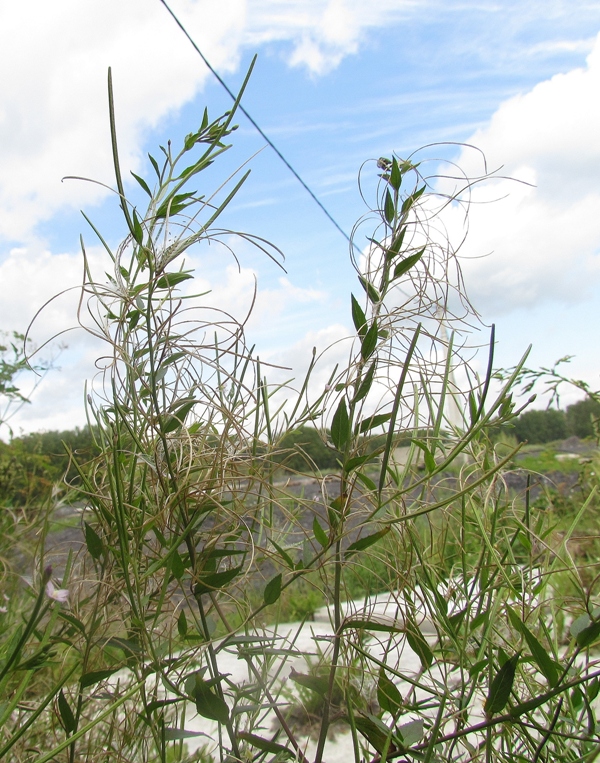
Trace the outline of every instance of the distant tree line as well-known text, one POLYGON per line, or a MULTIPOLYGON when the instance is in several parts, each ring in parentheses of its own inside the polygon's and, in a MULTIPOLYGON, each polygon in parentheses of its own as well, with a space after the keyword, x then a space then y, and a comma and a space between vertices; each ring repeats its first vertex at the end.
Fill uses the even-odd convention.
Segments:
POLYGON ((594 428, 594 422, 600 420, 600 404, 589 397, 569 406, 564 410, 551 409, 543 410, 530 410, 520 415, 512 424, 513 432, 520 442, 526 441, 533 444, 549 442, 575 436, 582 438, 594 437, 596 434, 594 428))
POLYGON ((73 452, 79 463, 85 463, 97 454, 92 431, 86 427, 69 430, 40 432, 13 438, 9 443, 0 441, 0 505, 25 506, 39 504, 49 495, 54 485, 65 480, 71 483, 76 483, 78 478, 77 471, 69 454, 73 452))

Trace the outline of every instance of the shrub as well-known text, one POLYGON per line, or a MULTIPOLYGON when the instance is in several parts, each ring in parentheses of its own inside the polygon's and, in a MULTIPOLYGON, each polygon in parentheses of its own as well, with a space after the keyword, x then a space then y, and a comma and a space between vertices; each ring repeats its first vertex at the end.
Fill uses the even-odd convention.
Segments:
POLYGON ((566 419, 569 434, 582 438, 597 436, 597 432, 593 425, 600 419, 600 402, 588 396, 587 398, 578 402, 568 406, 566 410, 566 419))
POLYGON ((520 442, 526 441, 532 444, 549 442, 566 438, 569 433, 567 418, 563 411, 551 409, 545 410, 532 410, 524 412, 514 423, 514 431, 517 438, 520 442))
POLYGON ((313 761, 324 761, 331 722, 339 719, 347 729, 355 760, 586 760, 594 756, 600 742, 593 711, 600 673, 592 650, 600 636, 595 579, 585 582, 567 549, 577 521, 553 544, 548 514, 508 493, 501 472, 512 456, 496 453, 488 434, 515 416, 510 391, 522 367, 515 368, 495 398, 490 391, 494 335, 490 342, 490 372, 469 393, 465 429, 450 425, 445 408, 452 365, 462 361, 451 336, 441 364, 434 361, 441 344, 439 308, 456 279, 449 278, 457 260, 428 236, 436 210, 449 203, 432 191, 418 161, 380 158, 376 199, 369 213, 371 249, 356 264, 360 291, 349 300, 355 339, 346 366, 333 372, 327 388, 311 395, 310 370, 297 395, 283 404, 245 343, 242 326, 207 310, 181 287, 194 277, 182 259, 189 248, 226 234, 215 226, 244 179, 221 195, 185 190, 202 186, 203 172, 225 149, 235 110, 212 122, 206 113, 177 154, 170 144, 151 162, 156 179, 135 178, 150 200, 144 213, 128 203, 121 178, 111 91, 111 125, 117 189, 128 235, 116 252, 107 247, 108 277, 95 280, 85 257, 84 295, 109 359, 88 400, 98 454, 79 474, 91 509, 84 524, 86 552, 76 565, 70 559, 60 583, 44 565, 21 601, 11 605, 0 647, 0 757, 46 763, 55 760, 183 761, 191 711, 203 718, 212 744, 201 756, 232 760, 308 762, 305 742, 287 721, 281 705, 284 687, 294 685, 318 712, 313 761), (284 438, 315 421, 329 432, 340 461, 339 472, 321 479, 322 504, 297 494, 273 478, 284 438), (306 597, 307 581, 330 609, 329 632, 319 644, 317 663, 282 675, 287 660, 302 660, 298 633, 283 632, 277 617, 284 597, 306 597), (346 593, 367 566, 387 588, 388 609, 382 613, 376 602, 348 603, 346 593), (402 468, 391 459, 394 443, 409 437, 412 451, 402 468), (566 650, 554 623, 573 620, 566 650), (557 575, 569 581, 569 600, 552 587, 557 575), (231 655, 248 668, 245 679, 231 673, 231 655), (466 450, 469 456, 450 478, 447 470, 466 450), (68 581, 71 606, 60 604, 68 581))

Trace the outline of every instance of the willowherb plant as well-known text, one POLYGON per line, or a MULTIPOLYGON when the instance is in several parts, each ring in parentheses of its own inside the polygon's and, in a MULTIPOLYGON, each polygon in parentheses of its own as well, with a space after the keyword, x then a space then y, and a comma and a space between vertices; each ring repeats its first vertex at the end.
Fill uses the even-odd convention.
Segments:
MULTIPOLYGON (((466 412, 457 421, 453 368, 461 360, 453 334, 445 340, 449 289, 462 290, 457 261, 430 236, 435 194, 416 163, 395 157, 379 160, 375 234, 363 259, 355 261, 362 289, 349 300, 356 335, 346 368, 333 370, 327 389, 311 397, 315 356, 295 395, 289 385, 270 385, 235 318, 203 309, 200 296, 181 291, 194 279, 183 258, 200 245, 232 234, 216 225, 246 177, 209 195, 187 190, 226 148, 235 109, 211 123, 207 114, 176 154, 170 144, 152 162, 153 180, 134 176, 149 200, 143 213, 127 202, 120 167, 109 77, 111 126, 117 193, 129 234, 115 253, 102 239, 110 265, 107 281, 96 280, 86 256, 80 319, 108 348, 88 397, 88 411, 101 455, 78 468, 89 511, 84 516, 85 554, 68 568, 70 606, 44 598, 47 573, 24 627, 2 642, 2 686, 6 697, 0 755, 16 760, 162 761, 183 760, 321 761, 328 758, 332 726, 357 760, 491 761, 592 760, 599 746, 594 707, 600 676, 593 648, 600 635, 594 585, 585 586, 568 551, 568 533, 556 544, 546 514, 510 491, 503 475, 512 454, 499 458, 488 432, 516 414, 510 392, 521 366, 511 372, 498 396, 490 397, 494 335, 487 376, 466 395, 466 412), (306 470, 294 469, 318 486, 319 498, 299 493, 281 471, 285 436, 316 420, 338 458, 338 468, 322 478, 299 444, 293 455, 306 455, 306 470), (319 641, 281 619, 302 599, 321 603, 327 619, 319 641), (295 723, 291 702, 304 700, 313 719, 312 740, 295 723), (569 603, 556 594, 555 581, 567 575, 578 592, 569 603), (566 644, 554 624, 561 617, 576 615, 566 644), (30 690, 35 668, 44 677, 45 692, 30 690), (199 733, 202 749, 188 752, 199 733), (408 444, 402 461, 396 449, 408 444)), ((261 239, 242 235, 276 260, 279 252, 261 239)))

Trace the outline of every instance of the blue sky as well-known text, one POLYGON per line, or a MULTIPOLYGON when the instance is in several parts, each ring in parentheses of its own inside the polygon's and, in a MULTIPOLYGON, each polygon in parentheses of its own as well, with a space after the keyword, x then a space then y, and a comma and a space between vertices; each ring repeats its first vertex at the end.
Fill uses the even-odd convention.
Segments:
MULTIPOLYGON (((499 363, 513 365, 531 341, 535 347, 529 364, 546 366, 565 354, 575 354, 571 372, 599 387, 600 357, 597 348, 597 311, 600 292, 600 186, 600 42, 600 5, 582 2, 456 2, 383 0, 372 7, 356 0, 229 0, 219 3, 198 0, 172 0, 172 8, 233 90, 239 85, 254 53, 259 57, 243 103, 347 232, 365 211, 356 182, 362 163, 393 152, 405 157, 426 143, 470 142, 485 150, 490 168, 534 184, 535 188, 499 179, 477 192, 467 242, 461 251, 463 262, 466 286, 485 323, 497 322, 499 363)), ((106 66, 113 66, 123 166, 148 176, 146 153, 170 138, 176 143, 199 122, 205 104, 213 117, 230 106, 229 100, 157 0, 56 1, 0 10, 0 209, 0 327, 23 330, 45 299, 80 280, 79 234, 94 243, 78 210, 83 207, 113 244, 123 232, 113 198, 96 186, 60 181, 62 176, 76 173, 112 183, 106 99, 106 66)), ((243 312, 256 275, 259 287, 256 315, 247 330, 265 358, 295 367, 315 343, 321 349, 349 329, 349 292, 358 289, 344 240, 241 114, 233 148, 213 174, 216 181, 254 154, 251 177, 226 215, 227 226, 269 238, 286 254, 286 275, 261 255, 240 247, 241 274, 216 251, 197 264, 201 282, 214 290, 216 300, 243 312)), ((59 361, 62 371, 49 374, 34 395, 34 404, 21 410, 12 423, 15 429, 61 428, 83 423, 83 381, 94 373, 93 361, 98 350, 82 332, 71 332, 59 361)), ((57 301, 31 331, 38 343, 75 324, 74 292, 57 301)), ((478 154, 449 145, 426 149, 420 156, 458 161, 470 174, 482 170, 478 154)), ((462 236, 457 214, 446 225, 458 241, 462 236)), ((375 175, 373 164, 365 166, 365 180, 375 175)))

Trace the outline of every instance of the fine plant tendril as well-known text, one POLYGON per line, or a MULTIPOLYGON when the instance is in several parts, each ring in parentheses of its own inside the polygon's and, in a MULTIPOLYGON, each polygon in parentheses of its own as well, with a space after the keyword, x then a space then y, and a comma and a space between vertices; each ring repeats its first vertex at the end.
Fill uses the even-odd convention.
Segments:
POLYGON ((490 332, 488 372, 481 379, 469 369, 477 317, 467 298, 456 254, 446 239, 442 212, 448 204, 468 204, 473 180, 452 171, 453 193, 439 192, 439 170, 425 176, 423 163, 394 156, 363 165, 359 186, 369 209, 353 230, 350 253, 358 281, 347 306, 354 327, 346 363, 329 369, 325 388, 314 383, 315 372, 327 363, 327 352, 313 353, 304 379, 270 383, 275 373, 246 342, 244 323, 194 290, 194 266, 210 246, 222 246, 238 265, 235 242, 250 243, 280 266, 283 254, 262 238, 229 230, 222 221, 248 174, 244 170, 209 192, 202 173, 225 152, 249 72, 233 109, 212 122, 207 112, 179 150, 169 144, 151 157, 147 177, 133 176, 148 204, 144 211, 129 200, 121 169, 110 75, 109 108, 118 204, 126 226, 125 240, 114 250, 88 219, 105 252, 101 266, 82 245, 84 273, 78 323, 105 345, 85 399, 97 454, 87 461, 72 453, 78 476, 71 496, 84 504, 81 551, 69 556, 60 580, 44 560, 14 611, 7 612, 0 641, 0 759, 37 763, 219 761, 322 763, 331 758, 331 744, 346 744, 355 761, 593 761, 600 747, 595 714, 600 677, 596 648, 600 633, 596 562, 584 574, 569 548, 581 518, 597 505, 594 487, 561 537, 554 533, 552 512, 510 486, 514 453, 497 449, 492 434, 519 414, 511 389, 526 376, 525 358, 492 389, 494 333, 490 332), (311 451, 309 433, 330 453, 335 467, 322 474, 311 451), (305 646, 310 620, 317 610, 321 619, 305 646), (472 384, 463 393, 454 377, 458 371, 472 384), (360 257, 354 255, 362 239, 368 243, 360 257))

